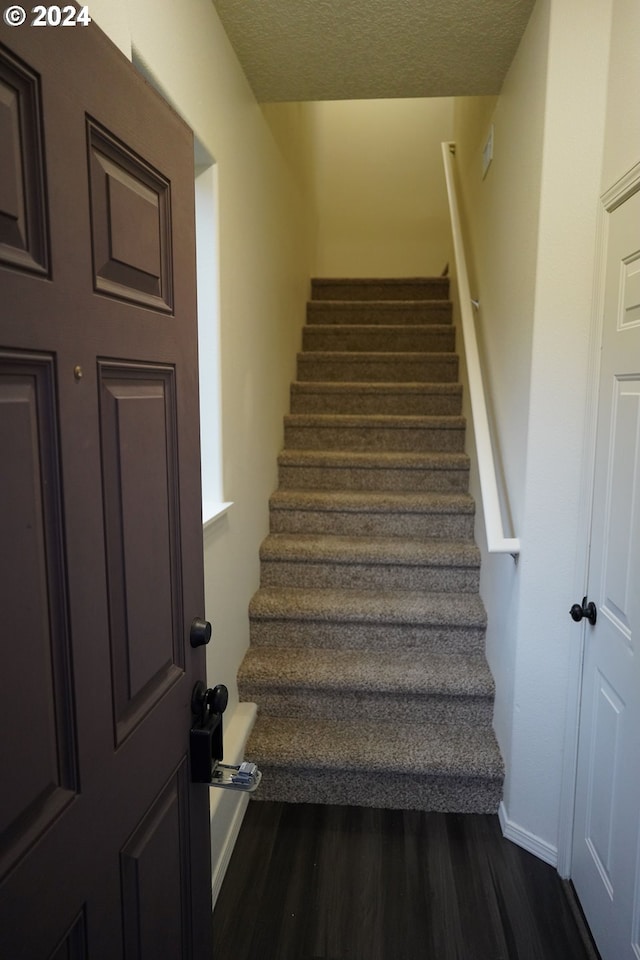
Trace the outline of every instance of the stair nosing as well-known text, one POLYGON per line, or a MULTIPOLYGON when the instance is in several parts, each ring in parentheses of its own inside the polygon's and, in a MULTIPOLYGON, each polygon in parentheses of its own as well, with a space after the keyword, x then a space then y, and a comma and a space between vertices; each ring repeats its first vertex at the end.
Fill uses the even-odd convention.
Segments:
POLYGON ((298 359, 318 361, 329 361, 345 359, 357 359, 364 363, 374 360, 383 360, 391 362, 406 361, 413 361, 422 363, 428 359, 435 359, 441 361, 452 362, 458 360, 458 353, 454 351, 384 351, 312 350, 300 350, 297 354, 298 359))
POLYGON ((355 331, 387 332, 394 333, 401 331, 409 331, 414 333, 418 330, 427 333, 450 333, 453 329, 451 324, 441 323, 423 324, 368 324, 364 323, 326 324, 315 323, 302 328, 307 331, 311 330, 315 332, 355 331))
POLYGON ((310 490, 281 489, 273 492, 269 502, 270 509, 295 512, 310 512, 375 513, 386 514, 391 509, 395 515, 417 514, 434 515, 473 515, 475 511, 475 502, 470 493, 408 492, 372 491, 310 490))
POLYGON ((316 461, 316 465, 321 465, 322 459, 333 466, 340 464, 347 467, 383 464, 391 468, 400 469, 433 469, 436 461, 440 464, 445 464, 441 469, 469 469, 470 461, 469 455, 462 451, 371 451, 327 450, 300 448, 285 448, 278 454, 278 461, 282 466, 302 461, 316 461))
POLYGON ((363 307, 375 309, 405 309, 431 307, 436 308, 452 306, 453 302, 450 298, 434 298, 422 300, 403 299, 391 300, 351 300, 347 299, 343 300, 332 299, 328 300, 313 299, 307 300, 307 306, 313 309, 343 309, 347 307, 363 307))
POLYGON ((340 381, 311 381, 298 379, 291 382, 291 388, 292 392, 311 393, 333 392, 338 393, 377 393, 381 394, 392 393, 410 394, 415 393, 440 393, 458 395, 462 393, 462 386, 459 382, 447 381, 442 382, 434 381, 340 381))
POLYGON ((480 564, 480 551, 472 539, 456 539, 434 538, 406 539, 394 537, 359 536, 319 533, 269 533, 260 545, 260 561, 298 564, 313 563, 343 565, 394 566, 471 569, 478 569, 480 564))
POLYGON ((289 413, 284 416, 284 425, 299 426, 329 426, 396 427, 419 427, 439 429, 463 429, 466 425, 466 417, 455 414, 436 414, 432 415, 414 414, 368 414, 308 413, 289 413))

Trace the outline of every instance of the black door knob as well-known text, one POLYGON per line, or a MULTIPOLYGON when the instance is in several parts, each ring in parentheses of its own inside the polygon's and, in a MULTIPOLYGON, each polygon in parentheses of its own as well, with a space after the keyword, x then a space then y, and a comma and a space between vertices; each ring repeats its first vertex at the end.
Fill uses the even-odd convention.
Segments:
POLYGON ((210 709, 213 713, 220 714, 224 713, 228 704, 228 690, 226 685, 220 684, 207 690, 206 695, 207 703, 210 709))
POLYGON ((208 621, 198 618, 193 618, 190 629, 190 643, 193 648, 208 644, 211 637, 212 631, 211 625, 208 621))
POLYGON ((228 702, 228 689, 223 683, 207 689, 202 681, 198 681, 193 688, 191 702, 191 708, 194 715, 203 719, 212 714, 221 715, 226 709, 228 702))
POLYGON ((587 602, 587 597, 585 596, 582 601, 581 605, 577 603, 573 604, 570 610, 570 615, 575 622, 579 622, 585 617, 591 625, 595 625, 597 618, 597 609, 595 603, 591 602, 587 602))

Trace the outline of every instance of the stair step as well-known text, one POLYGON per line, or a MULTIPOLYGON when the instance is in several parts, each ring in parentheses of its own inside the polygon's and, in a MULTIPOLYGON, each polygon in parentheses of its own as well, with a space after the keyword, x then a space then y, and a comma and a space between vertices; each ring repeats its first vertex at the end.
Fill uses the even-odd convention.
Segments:
POLYGON ((397 537, 408 539, 434 538, 465 539, 473 536, 475 506, 473 498, 467 494, 456 494, 362 491, 312 491, 278 490, 270 497, 270 529, 272 533, 289 533, 304 534, 313 533, 397 537))
POLYGON ((316 381, 387 382, 458 382, 458 357, 456 353, 435 352, 390 352, 386 353, 343 351, 305 351, 298 354, 297 361, 298 380, 316 381))
POLYGON ((308 802, 467 813, 495 813, 501 800, 503 765, 494 735, 489 728, 444 724, 388 724, 380 722, 326 719, 301 722, 296 718, 270 718, 265 722, 259 717, 247 745, 247 756, 257 762, 263 772, 263 780, 255 799, 291 802, 308 802))
POLYGON ((291 414, 284 417, 284 436, 286 449, 377 451, 433 451, 462 452, 464 448, 465 419, 461 417, 393 416, 318 414, 291 414))
POLYGON ((339 301, 321 300, 309 301, 307 305, 307 325, 320 324, 452 324, 452 301, 436 299, 417 302, 407 301, 361 301, 351 300, 339 301))
POLYGON ((400 540, 396 538, 324 535, 269 534, 260 547, 261 586, 313 587, 317 588, 394 589, 446 592, 470 592, 479 589, 479 550, 472 541, 419 540, 400 540))
POLYGON ((504 768, 493 730, 494 681, 485 657, 486 613, 479 592, 480 555, 473 538, 475 505, 468 493, 469 459, 464 451, 465 430, 448 278, 313 279, 296 380, 291 386, 291 413, 284 418, 284 449, 278 458, 279 488, 270 499, 270 531, 260 548, 261 585, 249 604, 250 646, 237 675, 240 698, 258 703, 258 720, 247 745, 247 756, 259 763, 264 776, 257 799, 467 812, 495 812, 501 799, 504 768))
POLYGON ((416 277, 412 278, 314 278, 311 282, 311 300, 401 300, 414 301, 447 299, 449 295, 449 279, 445 277, 416 277))
POLYGON ((455 331, 452 326, 439 324, 425 325, 318 325, 303 327, 303 351, 390 352, 452 352, 455 348, 455 331))
POLYGON ((422 593, 404 590, 311 589, 276 587, 262 587, 254 594, 249 607, 251 645, 262 646, 313 647, 319 649, 411 650, 415 655, 443 652, 483 654, 487 614, 477 593, 422 593))
POLYGON ((238 672, 238 687, 242 699, 259 703, 262 718, 268 715, 316 719, 365 719, 383 711, 385 722, 422 722, 471 724, 475 726, 492 726, 494 683, 484 657, 466 654, 434 653, 421 657, 413 650, 375 651, 251 646, 238 672))
POLYGON ((461 415, 462 389, 459 383, 358 383, 340 382, 294 381, 291 385, 291 413, 316 413, 414 415, 461 415))
POLYGON ((278 458, 280 488, 327 490, 357 490, 364 491, 385 490, 389 491, 464 492, 468 489, 469 469, 469 457, 463 453, 425 452, 420 453, 402 452, 373 452, 297 450, 283 450, 278 458))

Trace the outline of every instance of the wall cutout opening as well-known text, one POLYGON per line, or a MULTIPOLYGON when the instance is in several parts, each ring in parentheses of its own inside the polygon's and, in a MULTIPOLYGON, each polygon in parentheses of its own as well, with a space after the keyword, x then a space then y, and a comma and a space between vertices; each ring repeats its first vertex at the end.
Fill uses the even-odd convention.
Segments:
MULTIPOLYGON (((194 131, 195 225, 196 235, 200 417, 202 495, 202 520, 205 528, 227 511, 232 503, 224 501, 223 490, 221 409, 221 384, 219 304, 218 186, 217 167, 214 159, 194 131)), ((141 75, 153 86, 177 113, 182 114, 162 87, 135 46, 132 49, 132 62, 141 75)))
POLYGON ((200 418, 203 522, 205 526, 226 511, 231 504, 224 501, 223 486, 221 422, 221 386, 219 317, 218 187, 217 165, 197 137, 194 140, 195 166, 195 208, 197 265, 198 330, 200 398, 200 418))

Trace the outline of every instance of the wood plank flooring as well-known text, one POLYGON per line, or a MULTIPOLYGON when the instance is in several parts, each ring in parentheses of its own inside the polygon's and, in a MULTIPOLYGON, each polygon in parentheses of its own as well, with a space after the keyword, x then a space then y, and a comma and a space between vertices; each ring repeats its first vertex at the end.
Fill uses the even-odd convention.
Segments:
POLYGON ((552 868, 502 837, 497 817, 251 801, 214 912, 214 957, 238 960, 556 960, 597 960, 597 955, 578 924, 569 889, 552 868))

